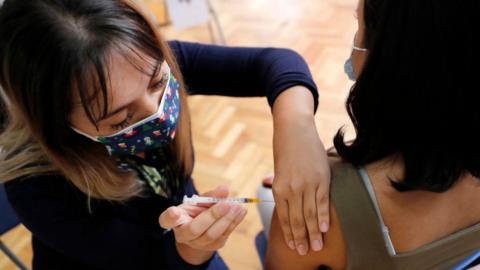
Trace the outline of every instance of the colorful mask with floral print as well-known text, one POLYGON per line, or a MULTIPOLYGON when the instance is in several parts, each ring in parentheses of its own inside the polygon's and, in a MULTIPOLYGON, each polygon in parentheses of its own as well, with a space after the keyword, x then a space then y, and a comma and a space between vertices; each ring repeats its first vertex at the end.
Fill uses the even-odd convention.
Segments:
POLYGON ((164 92, 157 112, 150 116, 112 135, 106 136, 92 136, 73 128, 72 129, 78 133, 105 145, 110 155, 115 154, 127 154, 134 155, 134 154, 158 148, 166 143, 170 143, 174 139, 180 112, 180 108, 179 83, 170 72, 168 83, 164 92))

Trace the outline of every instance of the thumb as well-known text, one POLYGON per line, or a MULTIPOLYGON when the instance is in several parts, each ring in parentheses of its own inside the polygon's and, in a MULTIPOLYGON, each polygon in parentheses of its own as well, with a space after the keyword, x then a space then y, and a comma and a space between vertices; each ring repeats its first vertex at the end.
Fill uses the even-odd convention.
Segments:
POLYGON ((229 190, 227 186, 225 185, 220 185, 215 189, 211 191, 206 192, 201 196, 215 197, 224 198, 228 196, 229 192, 229 190))

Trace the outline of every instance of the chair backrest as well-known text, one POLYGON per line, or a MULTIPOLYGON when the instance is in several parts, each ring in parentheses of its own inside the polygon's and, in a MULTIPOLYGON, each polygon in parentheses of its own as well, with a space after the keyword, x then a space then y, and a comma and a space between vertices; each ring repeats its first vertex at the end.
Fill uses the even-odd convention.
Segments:
POLYGON ((20 224, 20 222, 17 217, 15 213, 7 199, 4 186, 3 184, 0 184, 0 235, 1 235, 20 224))

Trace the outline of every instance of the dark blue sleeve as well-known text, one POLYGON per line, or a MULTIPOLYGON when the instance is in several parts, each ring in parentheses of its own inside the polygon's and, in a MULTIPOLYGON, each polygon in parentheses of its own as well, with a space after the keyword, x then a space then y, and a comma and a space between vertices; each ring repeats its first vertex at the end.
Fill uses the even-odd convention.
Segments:
POLYGON ((310 90, 314 98, 315 110, 318 106, 318 93, 316 85, 313 80, 309 69, 303 58, 293 50, 276 48, 262 48, 228 47, 176 41, 171 41, 169 44, 178 62, 187 86, 187 91, 191 94, 214 95, 245 97, 266 96, 271 107, 276 99, 284 90, 296 85, 302 85, 310 90))
MULTIPOLYGON (((23 224, 31 231, 34 236, 51 249, 74 265, 84 265, 86 269, 102 269, 123 270, 140 269, 153 270, 163 269, 174 270, 178 269, 197 270, 207 269, 210 262, 197 266, 189 264, 182 259, 176 250, 174 235, 170 232, 165 234, 154 230, 145 224, 133 222, 114 213, 114 212, 91 214, 86 210, 86 199, 77 200, 81 194, 62 178, 51 176, 44 176, 23 180, 15 180, 5 185, 9 201, 23 224)), ((56 258, 42 258, 51 261, 56 258)))

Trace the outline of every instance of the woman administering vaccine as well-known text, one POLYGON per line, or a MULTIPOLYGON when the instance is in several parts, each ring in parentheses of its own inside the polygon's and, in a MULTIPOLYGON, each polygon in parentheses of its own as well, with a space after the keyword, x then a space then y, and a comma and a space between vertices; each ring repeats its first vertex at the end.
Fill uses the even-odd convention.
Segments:
MULTIPOLYGON (((275 189, 279 215, 283 220, 286 244, 303 255, 308 249, 319 250, 322 244, 320 231, 328 229, 328 206, 324 203, 329 184, 329 172, 322 144, 316 132, 313 115, 317 100, 317 91, 305 62, 294 52, 282 49, 230 48, 179 42, 164 43, 152 25, 132 2, 116 0, 86 0, 78 1, 56 0, 21 1, 7 0, 0 10, 0 83, 5 92, 8 113, 0 138, 0 180, 5 183, 8 197, 21 220, 32 233, 34 256, 33 269, 226 269, 216 252, 247 213, 243 207, 224 203, 196 206, 181 204, 181 197, 197 193, 190 177, 193 167, 193 155, 187 99, 188 94, 239 96, 267 96, 274 118, 275 189), (326 165, 319 169, 318 162, 326 165)), ((227 188, 220 187, 204 195, 218 197, 228 196, 227 188)))

